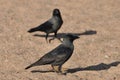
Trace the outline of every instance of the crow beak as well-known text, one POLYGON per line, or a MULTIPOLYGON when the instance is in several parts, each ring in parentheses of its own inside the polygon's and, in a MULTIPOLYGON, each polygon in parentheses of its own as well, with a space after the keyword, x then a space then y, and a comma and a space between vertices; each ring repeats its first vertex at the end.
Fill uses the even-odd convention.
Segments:
POLYGON ((75 39, 81 38, 78 36, 74 36, 74 40, 75 39))

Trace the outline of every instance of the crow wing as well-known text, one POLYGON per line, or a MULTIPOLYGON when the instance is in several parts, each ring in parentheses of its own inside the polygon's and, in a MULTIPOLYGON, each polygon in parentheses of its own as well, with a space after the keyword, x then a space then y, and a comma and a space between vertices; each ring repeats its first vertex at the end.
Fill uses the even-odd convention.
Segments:
POLYGON ((45 22, 37 27, 38 29, 39 30, 45 32, 47 32, 52 29, 53 23, 48 20, 48 21, 45 22))
POLYGON ((43 56, 40 60, 41 63, 42 61, 42 64, 49 64, 58 65, 62 64, 69 59, 72 54, 73 50, 68 47, 65 46, 61 44, 61 45, 56 48, 43 56))

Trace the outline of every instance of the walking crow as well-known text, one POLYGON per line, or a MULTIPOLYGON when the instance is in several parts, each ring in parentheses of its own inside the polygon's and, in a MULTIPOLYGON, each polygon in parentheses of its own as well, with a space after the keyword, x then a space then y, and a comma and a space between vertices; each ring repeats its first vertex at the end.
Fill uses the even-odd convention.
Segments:
POLYGON ((64 38, 63 39, 62 45, 61 43, 58 47, 57 47, 46 54, 37 61, 34 63, 25 68, 26 69, 36 66, 44 65, 48 65, 48 64, 52 66, 52 68, 55 72, 62 73, 66 73, 66 70, 63 69, 62 66, 71 56, 74 50, 73 40, 74 42, 74 40, 80 38, 78 36, 71 34, 66 34, 64 38))
MULTIPOLYGON (((49 34, 50 33, 54 33, 54 38, 52 39, 51 40, 53 40, 56 36, 57 39, 57 33, 58 31, 61 27, 63 23, 63 22, 60 11, 58 10, 60 9, 54 9, 53 12, 52 17, 48 20, 40 25, 34 28, 32 28, 29 30, 27 31, 30 33, 37 31, 45 32, 46 34, 46 38, 45 36, 46 42, 49 34)), ((49 41, 50 42, 50 39, 49 41)))

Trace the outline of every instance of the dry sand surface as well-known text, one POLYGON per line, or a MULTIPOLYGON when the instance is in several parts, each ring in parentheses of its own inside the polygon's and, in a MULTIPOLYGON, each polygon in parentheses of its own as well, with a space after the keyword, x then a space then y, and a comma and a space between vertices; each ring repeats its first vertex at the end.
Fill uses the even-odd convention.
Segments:
MULTIPOLYGON (((120 80, 120 0, 0 0, 0 80, 120 80), (27 70, 24 70, 24 68, 38 59, 46 53, 54 48, 60 44, 60 42, 56 39, 49 44, 46 42, 44 37, 36 36, 32 36, 36 34, 39 35, 45 35, 44 33, 40 32, 31 33, 31 34, 27 32, 30 28, 37 26, 41 23, 42 23, 51 17, 52 11, 55 8, 59 8, 61 12, 63 17, 64 23, 58 33, 58 35, 61 35, 65 33, 71 33, 80 34, 80 39, 79 39, 74 42, 75 48, 74 52, 72 56, 63 66, 69 69, 67 75, 60 75, 54 72, 43 72, 50 69, 50 66, 39 66, 31 68, 27 70), (31 71, 37 71, 33 73, 31 71), (94 33, 96 30, 97 34, 94 33), (87 33, 84 32, 87 31, 87 33)), ((49 39, 51 38, 50 36, 49 39)))

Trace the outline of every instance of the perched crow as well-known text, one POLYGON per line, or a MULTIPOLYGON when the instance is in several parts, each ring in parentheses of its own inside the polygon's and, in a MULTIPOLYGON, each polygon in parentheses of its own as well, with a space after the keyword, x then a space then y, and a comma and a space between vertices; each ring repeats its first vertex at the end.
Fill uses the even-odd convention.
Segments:
POLYGON ((57 47, 51 51, 46 54, 37 61, 34 63, 25 68, 26 69, 30 68, 35 66, 46 65, 50 64, 52 67, 52 68, 55 72, 62 73, 66 73, 66 70, 63 70, 62 66, 71 56, 73 52, 74 48, 73 42, 74 40, 80 38, 78 36, 71 34, 66 34, 64 38, 63 39, 62 45, 61 43, 58 47, 57 47))
MULTIPOLYGON (((54 33, 54 37, 57 37, 57 32, 60 28, 62 26, 63 22, 60 11, 58 10, 60 9, 54 9, 53 12, 52 16, 49 20, 38 26, 29 30, 28 32, 31 33, 37 31, 41 31, 46 33, 46 38, 45 36, 46 40, 47 42, 47 38, 49 34, 50 33, 54 33)), ((54 38, 53 37, 53 39, 54 39, 54 38)), ((52 40, 52 39, 51 38, 51 40, 52 40)))

